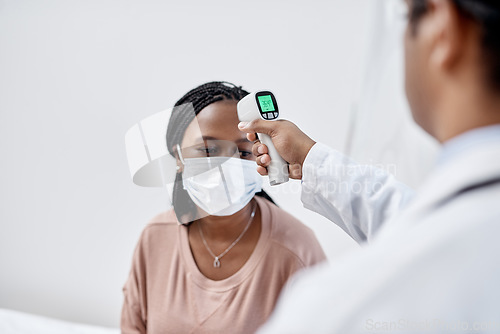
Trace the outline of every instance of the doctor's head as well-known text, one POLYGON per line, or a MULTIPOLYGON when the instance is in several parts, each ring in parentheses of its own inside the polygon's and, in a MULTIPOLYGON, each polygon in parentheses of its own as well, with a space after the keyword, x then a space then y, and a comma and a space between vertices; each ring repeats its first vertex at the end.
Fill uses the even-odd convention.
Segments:
POLYGON ((407 0, 409 8, 409 20, 405 36, 406 91, 415 121, 426 131, 442 142, 470 129, 500 121, 500 113, 498 112, 500 87, 500 0, 407 0))

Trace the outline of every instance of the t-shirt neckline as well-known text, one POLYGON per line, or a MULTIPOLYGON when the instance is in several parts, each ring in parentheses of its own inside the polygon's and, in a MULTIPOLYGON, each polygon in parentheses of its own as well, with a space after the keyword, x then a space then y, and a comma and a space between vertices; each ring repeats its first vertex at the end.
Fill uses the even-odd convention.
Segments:
POLYGON ((245 263, 236 273, 229 277, 222 280, 213 280, 203 275, 197 266, 190 248, 188 237, 188 229, 180 225, 178 236, 181 249, 182 259, 187 271, 187 275, 200 287, 207 290, 216 291, 223 291, 231 289, 240 284, 250 275, 266 252, 265 251, 267 247, 272 225, 272 215, 268 206, 264 199, 254 196, 261 213, 261 230, 259 239, 251 255, 245 263))

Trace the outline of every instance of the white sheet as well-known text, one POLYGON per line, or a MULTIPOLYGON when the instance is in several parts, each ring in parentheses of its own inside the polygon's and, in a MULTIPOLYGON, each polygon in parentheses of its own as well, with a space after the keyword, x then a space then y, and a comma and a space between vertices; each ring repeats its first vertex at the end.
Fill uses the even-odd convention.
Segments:
POLYGON ((100 327, 65 321, 16 311, 4 309, 0 309, 0 333, 5 334, 118 334, 120 333, 119 329, 100 327))

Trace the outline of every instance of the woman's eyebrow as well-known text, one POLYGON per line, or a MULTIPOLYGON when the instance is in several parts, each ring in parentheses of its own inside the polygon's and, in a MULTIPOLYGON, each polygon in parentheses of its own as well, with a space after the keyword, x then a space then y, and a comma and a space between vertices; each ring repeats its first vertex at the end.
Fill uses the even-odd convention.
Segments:
POLYGON ((197 141, 215 140, 219 140, 219 139, 214 137, 208 136, 202 136, 198 138, 197 137, 197 141))
MULTIPOLYGON (((209 136, 202 136, 198 138, 197 137, 197 141, 215 140, 222 140, 220 139, 215 137, 209 136)), ((235 141, 237 143, 253 143, 246 138, 240 138, 235 141)))

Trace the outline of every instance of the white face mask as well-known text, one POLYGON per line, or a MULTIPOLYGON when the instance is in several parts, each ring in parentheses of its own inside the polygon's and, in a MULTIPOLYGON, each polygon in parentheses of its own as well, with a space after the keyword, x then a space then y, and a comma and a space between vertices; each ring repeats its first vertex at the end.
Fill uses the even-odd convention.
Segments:
POLYGON ((183 180, 184 188, 188 193, 190 197, 197 206, 209 214, 216 216, 229 216, 243 209, 250 201, 254 197, 255 193, 261 191, 262 187, 262 177, 257 173, 255 161, 246 160, 238 158, 218 157, 210 157, 208 158, 198 158, 184 159, 183 180))

